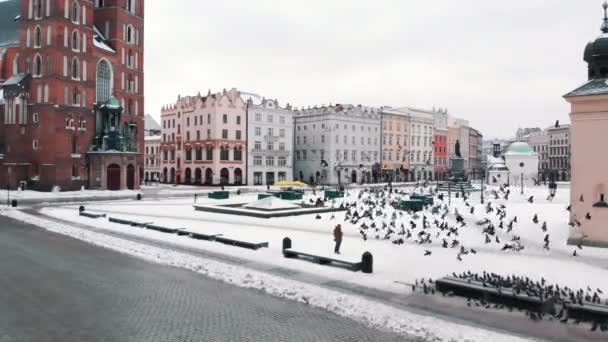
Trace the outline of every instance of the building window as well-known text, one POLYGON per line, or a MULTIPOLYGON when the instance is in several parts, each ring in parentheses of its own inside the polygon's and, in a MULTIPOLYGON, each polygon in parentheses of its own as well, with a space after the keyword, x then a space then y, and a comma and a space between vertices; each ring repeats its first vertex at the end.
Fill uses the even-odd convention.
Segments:
POLYGON ((42 61, 41 56, 37 54, 34 58, 34 73, 33 73, 35 77, 39 77, 42 76, 42 61))
POLYGON ((283 138, 285 137, 285 129, 280 129, 279 134, 280 137, 283 138))
POLYGON ((255 141, 254 144, 254 150, 261 150, 261 141, 255 141))
POLYGON ((71 74, 72 79, 76 79, 75 80, 79 79, 79 62, 77 58, 75 56, 72 61, 71 74))
POLYGON ((270 141, 268 142, 267 143, 267 149, 268 151, 272 151, 274 148, 274 143, 270 141))
POLYGON ((95 4, 96 8, 100 8, 104 7, 104 0, 96 0, 95 4))
POLYGON ((270 156, 267 156, 266 159, 266 166, 274 166, 274 157, 270 156))
POLYGON ((255 116, 255 121, 259 122, 260 120, 261 122, 261 115, 260 113, 256 113, 255 116))
MULTIPOLYGON (((254 185, 262 185, 263 183, 263 173, 261 172, 254 172, 254 185)), ((261 164, 261 156, 260 158, 260 166, 261 164)))
POLYGON ((223 119, 222 119, 224 124, 227 124, 228 122, 228 118, 227 114, 223 114, 223 119))
POLYGON ((127 10, 132 13, 136 12, 135 11, 135 0, 127 0, 127 10))
POLYGON ((285 143, 279 143, 279 151, 285 151, 285 143))
POLYGON ((222 132, 222 139, 228 139, 228 131, 227 129, 223 129, 222 132))
POLYGON ((287 163, 286 158, 287 157, 278 157, 278 166, 286 166, 287 163))
POLYGON ((235 161, 241 161, 242 159, 242 150, 238 148, 234 148, 233 155, 234 162, 235 161))
POLYGON ((42 32, 40 27, 38 25, 35 29, 34 38, 34 47, 36 48, 40 48, 42 44, 42 32))
POLYGON ((269 114, 268 116, 267 114, 267 122, 269 123, 273 123, 273 115, 269 114))
POLYGON ((236 136, 235 139, 237 140, 241 140, 241 130, 237 130, 236 132, 236 136))
POLYGON ((280 116, 279 119, 279 123, 281 124, 285 124, 285 118, 284 116, 280 116))
POLYGON ((209 161, 213 160, 213 151, 212 147, 208 147, 206 150, 206 160, 209 161))
POLYGON ((255 136, 261 136, 261 128, 259 127, 255 127, 254 132, 255 136))
POLYGON ((72 33, 72 40, 71 38, 72 46, 72 50, 75 51, 79 51, 80 43, 80 36, 78 32, 79 31, 74 30, 72 33))
POLYGON ((33 140, 32 142, 32 146, 34 150, 38 150, 39 148, 39 141, 37 140, 33 140))
POLYGON ((262 164, 262 157, 260 156, 254 156, 253 161, 254 161, 254 165, 257 166, 261 166, 262 164))
POLYGON ((237 126, 238 125, 242 124, 241 123, 241 116, 237 116, 236 119, 237 126))
POLYGON ((75 106, 80 106, 80 97, 79 92, 77 88, 75 88, 73 89, 72 98, 72 105, 75 106))
POLYGON ((112 92, 112 84, 111 82, 112 78, 112 74, 109 63, 105 60, 101 60, 98 64, 97 68, 96 91, 96 97, 97 103, 103 103, 109 100, 112 92))
POLYGON ((128 25, 126 28, 125 39, 127 43, 134 43, 134 29, 132 25, 128 25))
POLYGON ((39 123, 39 114, 37 113, 33 113, 32 118, 32 122, 36 124, 39 123))
POLYGON ((79 6, 77 2, 74 2, 72 6, 71 17, 72 22, 77 23, 79 22, 79 6))
POLYGON ((220 160, 223 161, 228 161, 229 159, 229 151, 228 147, 224 146, 223 146, 220 151, 220 160))

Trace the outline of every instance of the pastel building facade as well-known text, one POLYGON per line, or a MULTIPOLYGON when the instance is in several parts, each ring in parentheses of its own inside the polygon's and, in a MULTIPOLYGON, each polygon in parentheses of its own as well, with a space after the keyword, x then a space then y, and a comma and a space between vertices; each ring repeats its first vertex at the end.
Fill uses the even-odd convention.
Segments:
POLYGON ((605 145, 605 137, 608 130, 608 85, 606 81, 608 77, 608 17, 607 12, 608 6, 604 4, 604 19, 602 27, 602 34, 595 40, 587 44, 584 55, 584 59, 588 64, 587 74, 588 82, 564 96, 571 106, 570 116, 571 122, 571 177, 570 200, 571 204, 570 221, 574 223, 569 242, 608 247, 608 184, 608 154, 595 152, 598 148, 602 149, 605 145))
POLYGON ((162 138, 161 147, 162 182, 177 184, 234 185, 246 184, 246 155, 247 129, 246 121, 247 107, 238 90, 232 89, 213 94, 209 91, 205 97, 200 95, 179 97, 175 103, 163 107, 161 113, 162 138))
POLYGON ((295 111, 295 178, 302 181, 320 184, 342 185, 346 184, 378 181, 380 177, 380 163, 382 162, 380 154, 381 118, 380 109, 359 106, 337 104, 328 106, 309 108, 295 111))
POLYGON ((285 108, 280 107, 278 101, 263 98, 257 105, 253 100, 248 100, 247 117, 247 128, 249 140, 247 146, 247 152, 248 185, 272 185, 278 181, 293 181, 293 175, 294 117, 293 112, 288 104, 285 108))
POLYGON ((434 134, 434 113, 430 111, 408 107, 397 110, 407 110, 411 116, 410 127, 411 136, 410 147, 410 181, 434 180, 433 144, 434 134))
POLYGON ((382 179, 386 181, 404 181, 409 180, 410 174, 410 142, 411 114, 406 110, 394 110, 389 108, 381 109, 382 127, 382 179))

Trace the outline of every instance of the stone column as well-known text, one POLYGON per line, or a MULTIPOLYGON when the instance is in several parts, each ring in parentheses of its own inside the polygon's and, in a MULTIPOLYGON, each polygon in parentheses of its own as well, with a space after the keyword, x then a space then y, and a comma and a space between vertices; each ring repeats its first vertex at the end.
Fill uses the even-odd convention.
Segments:
POLYGON ((127 175, 127 164, 124 158, 121 158, 120 162, 119 166, 120 164, 121 172, 120 170, 121 176, 120 184, 120 189, 123 190, 127 189, 126 183, 127 175))
POLYGON ((101 168, 101 189, 103 190, 107 190, 107 167, 104 161, 100 159, 96 161, 100 164, 101 168))

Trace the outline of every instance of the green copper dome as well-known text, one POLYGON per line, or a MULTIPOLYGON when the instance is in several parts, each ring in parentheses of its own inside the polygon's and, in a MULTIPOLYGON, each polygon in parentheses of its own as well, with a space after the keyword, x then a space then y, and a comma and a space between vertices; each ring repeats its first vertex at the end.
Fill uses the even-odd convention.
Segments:
POLYGON ((533 150, 527 143, 523 142, 514 142, 509 146, 508 151, 507 153, 522 154, 533 154, 534 152, 533 150))
POLYGON ((105 104, 106 107, 112 109, 116 109, 120 108, 120 103, 118 99, 112 96, 105 104))

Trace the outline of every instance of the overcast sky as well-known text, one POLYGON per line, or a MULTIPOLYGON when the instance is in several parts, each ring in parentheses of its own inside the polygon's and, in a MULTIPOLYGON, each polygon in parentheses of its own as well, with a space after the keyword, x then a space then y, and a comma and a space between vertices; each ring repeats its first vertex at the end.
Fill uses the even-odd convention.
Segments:
POLYGON ((499 1, 477 0, 254 0, 197 0, 157 1, 146 1, 145 72, 146 112, 159 118, 161 105, 176 101, 177 94, 190 95, 234 87, 298 106, 345 103, 381 106, 447 107, 450 113, 469 120, 486 138, 512 136, 518 127, 551 125, 556 119, 567 123, 569 108, 562 96, 586 81, 586 65, 582 60, 585 44, 599 35, 603 13, 600 0, 507 0, 499 1))

